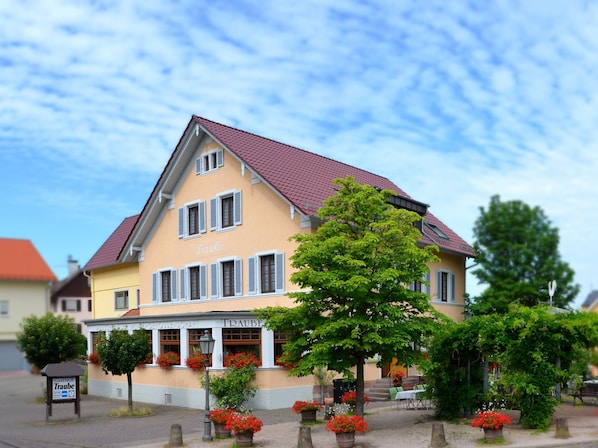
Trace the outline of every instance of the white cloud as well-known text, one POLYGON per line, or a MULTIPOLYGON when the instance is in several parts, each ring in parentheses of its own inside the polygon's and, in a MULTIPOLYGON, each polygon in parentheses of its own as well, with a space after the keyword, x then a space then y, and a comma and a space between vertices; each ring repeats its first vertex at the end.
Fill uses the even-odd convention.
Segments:
MULTIPOLYGON (((315 1, 289 2, 243 0, 238 2, 100 2, 65 0, 9 1, 0 4, 0 96, 1 185, 22 200, 7 200, 18 216, 30 216, 22 205, 37 200, 39 214, 63 214, 74 217, 70 222, 104 238, 124 216, 139 212, 192 114, 200 115, 347 162, 387 176, 416 199, 432 204, 431 210, 470 242, 472 225, 492 194, 541 206, 561 231, 561 255, 577 271, 584 299, 592 285, 596 264, 588 254, 598 241, 585 227, 598 220, 596 202, 598 86, 598 36, 595 32, 598 5, 566 0, 524 2, 500 1, 480 3, 433 1, 426 2, 352 1, 330 4, 315 1), (96 227, 83 220, 94 212, 105 217, 96 227)), ((84 260, 97 250, 97 237, 93 244, 77 241, 64 251, 84 260)), ((26 226, 8 222, 5 232, 15 234, 26 226)), ((43 240, 47 234, 69 229, 46 229, 35 234, 43 240)))

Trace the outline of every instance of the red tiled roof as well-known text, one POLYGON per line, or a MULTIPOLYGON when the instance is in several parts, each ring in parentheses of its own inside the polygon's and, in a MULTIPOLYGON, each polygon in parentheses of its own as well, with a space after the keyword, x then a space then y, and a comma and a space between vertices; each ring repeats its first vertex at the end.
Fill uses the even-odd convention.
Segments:
MULTIPOLYGON (((190 122, 196 122, 210 135, 228 149, 297 208, 307 215, 315 215, 325 199, 334 194, 333 179, 352 176, 360 183, 394 191, 399 196, 410 198, 405 192, 388 179, 358 168, 288 145, 271 140, 251 133, 226 126, 198 116, 193 116, 190 122)), ((471 246, 432 214, 428 212, 424 218, 441 230, 449 239, 438 238, 428 229, 421 240, 425 243, 438 245, 442 249, 473 257, 474 252, 471 246)))
POLYGON ((21 280, 46 281, 56 281, 57 279, 52 271, 34 246, 29 240, 17 239, 0 238, 0 279, 21 280))
POLYGON ((83 270, 90 270, 108 266, 115 264, 122 249, 139 217, 139 214, 125 218, 122 222, 92 257, 84 267, 83 270))

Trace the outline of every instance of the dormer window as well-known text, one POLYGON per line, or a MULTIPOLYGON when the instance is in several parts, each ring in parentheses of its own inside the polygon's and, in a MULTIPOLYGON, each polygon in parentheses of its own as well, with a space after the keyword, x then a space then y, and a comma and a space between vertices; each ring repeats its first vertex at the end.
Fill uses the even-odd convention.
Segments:
POLYGON ((204 153, 202 156, 196 159, 196 174, 206 174, 216 170, 223 165, 223 149, 218 149, 216 150, 204 153))
POLYGON ((449 239, 447 235, 437 226, 426 221, 425 224, 428 228, 429 228, 438 236, 444 239, 449 239))

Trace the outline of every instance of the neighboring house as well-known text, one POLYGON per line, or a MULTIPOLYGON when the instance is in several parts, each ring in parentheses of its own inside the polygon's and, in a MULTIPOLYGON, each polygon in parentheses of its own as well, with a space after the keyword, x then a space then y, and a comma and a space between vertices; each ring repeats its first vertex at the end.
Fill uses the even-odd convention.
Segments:
POLYGON ((24 318, 34 315, 40 317, 50 310, 50 290, 52 282, 56 282, 56 277, 30 240, 0 238, 0 370, 20 370, 30 368, 23 354, 16 346, 16 335, 21 330, 20 325, 24 318))
POLYGON ((68 276, 64 279, 52 285, 51 292, 51 310, 56 316, 67 315, 73 318, 77 326, 77 330, 82 334, 87 336, 87 327, 82 322, 92 318, 92 304, 91 293, 89 284, 90 280, 84 275, 84 271, 79 267, 78 262, 69 256, 67 261, 68 267, 68 276))
POLYGON ((137 262, 129 263, 119 263, 118 258, 130 233, 138 219, 139 215, 135 215, 124 219, 117 228, 83 268, 91 281, 91 289, 93 301, 93 317, 120 317, 139 306, 139 271, 137 262))
MULTIPOLYGON (((352 175, 358 182, 395 191, 394 204, 417 212, 424 216, 421 245, 439 245, 441 262, 430 265, 429 285, 411 285, 428 293, 434 307, 455 320, 462 319, 465 288, 465 260, 474 256, 472 247, 428 211, 427 206, 412 199, 388 179, 306 151, 198 117, 193 116, 139 216, 128 218, 133 227, 119 227, 104 245, 112 247, 111 256, 98 264, 95 255, 84 268, 101 288, 93 286, 94 320, 88 321, 90 353, 98 334, 115 328, 146 329, 151 342, 154 360, 134 373, 136 400, 200 408, 204 407, 204 391, 200 390, 197 374, 184 366, 186 360, 206 328, 216 340, 211 371, 221 371, 226 355, 247 351, 253 352, 260 360, 257 376, 258 392, 251 404, 254 408, 268 409, 290 407, 296 399, 312 399, 314 378, 288 378, 288 371, 276 363, 287 335, 267 330, 253 313, 254 309, 270 306, 294 306, 287 293, 298 289, 288 280, 292 271, 289 258, 297 246, 288 239, 293 234, 315 231, 320 222, 315 213, 334 192, 333 179, 352 175), (124 289, 132 293, 129 282, 138 272, 139 308, 123 316, 112 309, 118 291, 124 289), (166 351, 174 351, 180 354, 181 364, 166 372, 155 365, 155 357, 166 351)), ((112 397, 126 396, 126 378, 106 376, 98 367, 89 369, 89 391, 93 394, 112 397)), ((374 363, 367 363, 365 371, 367 381, 373 381, 383 374, 374 363)))

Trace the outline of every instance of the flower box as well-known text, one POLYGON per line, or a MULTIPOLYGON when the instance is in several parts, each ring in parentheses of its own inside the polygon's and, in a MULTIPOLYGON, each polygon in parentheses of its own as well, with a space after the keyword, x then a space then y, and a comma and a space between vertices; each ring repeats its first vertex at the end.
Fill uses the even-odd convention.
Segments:
POLYGON ((174 365, 180 365, 180 359, 179 355, 175 352, 170 351, 161 354, 157 357, 156 362, 161 368, 168 369, 174 365))
POLYGON ((200 371, 205 369, 206 363, 206 355, 197 354, 187 358, 185 362, 186 366, 193 370, 194 371, 200 371))
POLYGON ((358 415, 354 415, 340 414, 334 416, 330 418, 326 426, 326 430, 330 431, 336 434, 341 433, 361 432, 365 432, 368 430, 368 426, 364 419, 358 415))
POLYGON ((500 429, 507 425, 512 424, 512 418, 505 414, 494 412, 496 411, 486 411, 478 414, 478 416, 474 418, 471 424, 472 427, 477 427, 485 429, 500 429))

